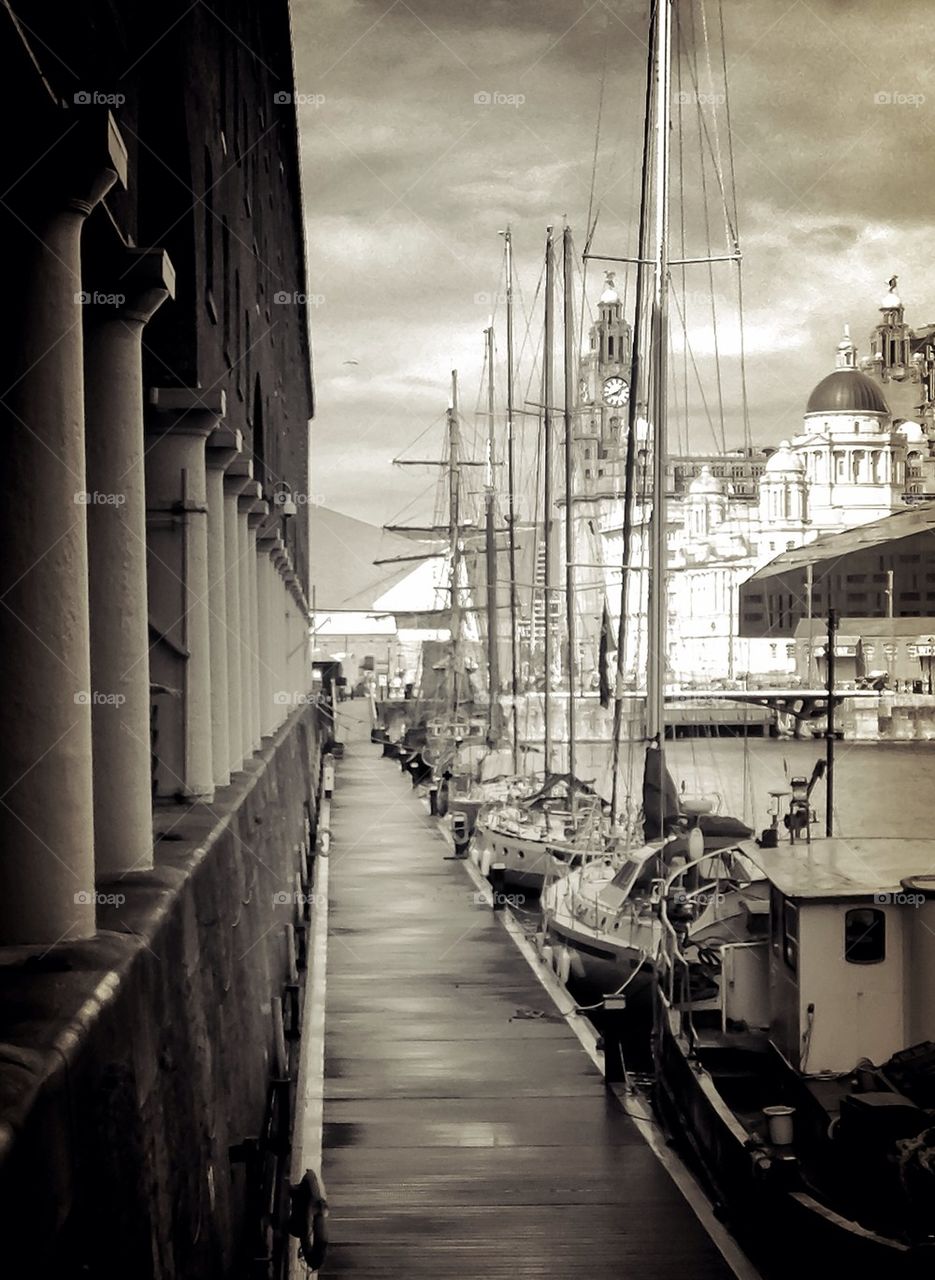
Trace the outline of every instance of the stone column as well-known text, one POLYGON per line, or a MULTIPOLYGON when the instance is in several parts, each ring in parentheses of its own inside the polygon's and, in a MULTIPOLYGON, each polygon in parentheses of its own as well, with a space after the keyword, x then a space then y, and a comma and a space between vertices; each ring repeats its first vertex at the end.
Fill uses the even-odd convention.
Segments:
POLYGON ((274 570, 275 596, 273 618, 275 633, 275 663, 277 675, 277 692, 280 696, 280 700, 276 702, 276 719, 277 727, 282 724, 289 713, 288 700, 291 695, 287 660, 288 652, 286 621, 288 595, 283 578, 287 561, 286 549, 279 537, 272 559, 274 570))
POLYGON ((240 576, 238 560, 240 552, 238 504, 244 477, 234 470, 242 459, 237 459, 228 470, 224 480, 225 551, 225 570, 227 618, 228 704, 230 735, 230 769, 232 773, 242 770, 244 761, 241 638, 240 576))
POLYGON ((229 636, 226 511, 225 506, 225 470, 240 454, 243 442, 241 431, 227 427, 220 427, 208 438, 206 448, 209 561, 209 629, 211 656, 212 751, 215 786, 220 787, 229 785, 232 765, 228 654, 229 636))
MULTIPOLYGON (((90 645, 85 460, 81 237, 86 218, 116 182, 126 180, 126 151, 111 118, 90 115, 58 138, 29 138, 43 159, 23 168, 23 180, 4 194, 5 295, 8 326, 2 349, 2 501, 0 505, 0 699, 7 727, 0 745, 0 944, 51 944, 90 937, 95 933, 90 645)), ((8 150, 16 150, 15 126, 8 150)))
POLYGON ((269 505, 259 497, 248 514, 248 523, 250 550, 250 564, 249 577, 251 596, 251 647, 253 659, 252 706, 252 724, 255 738, 254 747, 258 750, 261 745, 263 734, 261 718, 262 691, 264 674, 260 633, 260 597, 258 545, 262 527, 269 515, 269 505))
POLYGON ((167 297, 174 295, 175 275, 167 256, 162 250, 126 250, 106 298, 120 301, 97 304, 88 322, 85 348, 87 499, 91 641, 90 705, 92 710, 95 866, 98 876, 152 869, 153 856, 148 607, 146 583, 146 514, 141 340, 144 326, 167 297))
POLYGON ((255 624, 253 615, 256 593, 251 581, 255 568, 255 533, 250 532, 249 517, 259 496, 260 486, 251 479, 244 482, 238 504, 239 514, 238 528, 240 551, 239 565, 240 579, 242 689, 242 707, 244 734, 244 757, 248 760, 259 746, 258 726, 255 721, 257 706, 254 692, 258 676, 258 657, 254 643, 255 624))
POLYGON ((259 530, 257 546, 258 578, 258 606, 260 673, 260 732, 263 739, 273 733, 277 725, 278 704, 274 703, 274 697, 279 688, 275 652, 276 636, 273 613, 278 601, 279 582, 271 557, 277 543, 276 538, 259 530))
POLYGON ((178 748, 170 760, 161 755, 157 778, 160 796, 213 799, 211 667, 210 645, 206 441, 225 416, 224 396, 214 392, 213 402, 194 389, 162 388, 149 390, 150 412, 147 422, 148 573, 151 609, 160 631, 182 657, 177 665, 181 695, 161 712, 171 723, 166 728, 175 731, 178 748))

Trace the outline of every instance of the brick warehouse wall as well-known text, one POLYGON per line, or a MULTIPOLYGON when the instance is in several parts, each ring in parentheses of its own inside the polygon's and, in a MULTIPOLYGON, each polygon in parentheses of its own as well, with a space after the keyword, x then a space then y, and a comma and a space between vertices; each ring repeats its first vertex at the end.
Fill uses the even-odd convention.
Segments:
MULTIPOLYGON (((226 425, 242 430, 254 461, 254 475, 265 487, 282 480, 304 496, 308 486, 308 421, 313 411, 303 224, 289 16, 287 0, 213 0, 210 6, 175 0, 156 6, 77 0, 65 7, 20 0, 15 5, 32 58, 6 23, 0 46, 0 96, 8 121, 28 119, 38 127, 79 124, 97 107, 111 111, 128 152, 128 188, 114 188, 87 224, 82 253, 85 290, 114 288, 113 251, 122 243, 159 247, 168 253, 177 274, 177 291, 148 324, 144 334, 144 377, 149 386, 190 386, 227 393, 226 425)), ((13 131, 5 142, 1 170, 13 183, 36 159, 31 133, 13 131)), ((282 532, 301 580, 308 581, 307 520, 282 521, 282 532)))
MULTIPOLYGON (((321 737, 315 711, 304 703, 232 762, 231 785, 218 782, 209 803, 171 798, 183 771, 180 763, 156 808, 155 867, 113 880, 97 873, 97 933, 83 941, 0 946, 0 1222, 13 1275, 167 1280, 258 1275, 250 1260, 282 1245, 268 1239, 256 1190, 271 1178, 288 1117, 276 1109, 276 1004, 291 983, 287 925, 302 922, 293 895, 311 834, 321 737)), ((126 176, 91 210, 80 237, 80 288, 87 295, 119 289, 121 257, 128 246, 163 250, 174 268, 175 290, 145 326, 142 339, 143 390, 186 389, 212 407, 224 396, 223 427, 243 437, 243 455, 271 508, 257 534, 280 541, 272 587, 279 623, 289 578, 293 627, 298 626, 309 578, 306 508, 283 520, 273 500, 278 484, 306 494, 312 391, 303 226, 287 0, 217 0, 141 6, 128 0, 74 0, 66 6, 15 0, 0 12, 0 100, 10 126, 0 161, 0 218, 8 253, 7 297, 14 332, 32 287, 36 241, 28 213, 64 182, 85 129, 108 112, 126 150, 126 176)), ((158 751, 177 738, 180 760, 188 748, 191 653, 162 648, 149 651, 149 680, 171 687, 158 695, 158 751)), ((0 450, 0 488, 39 547, 51 500, 8 447, 0 450)), ((42 794, 44 806, 64 805, 73 829, 85 829, 64 797, 71 765, 45 753, 42 725, 34 752, 59 782, 42 794)), ((170 573, 182 604, 155 616, 150 564, 150 629, 181 634, 185 596, 198 594, 182 573, 170 573)), ((199 520, 197 499, 190 514, 146 530, 151 560, 160 565, 161 538, 199 520)), ((15 342, 2 353, 1 387, 15 386, 24 372, 15 342)), ((28 623, 44 607, 37 579, 28 579, 18 602, 28 623)), ((60 606, 42 644, 78 629, 73 612, 60 606)), ((8 738, 24 730, 7 699, 0 701, 8 738)), ((274 689, 303 693, 301 681, 277 668, 274 689)), ((4 427, 34 436, 34 420, 4 420, 4 427)), ((62 486, 69 514, 79 477, 62 486)), ((0 844, 0 866, 16 852, 0 844)), ((34 784, 40 770, 17 771, 34 784)))
POLYGON ((63 946, 38 957, 0 948, 0 1227, 4 1240, 26 1247, 30 1277, 148 1280, 245 1274, 244 1259, 256 1249, 249 1218, 247 1166, 231 1159, 232 1149, 261 1133, 273 1071, 272 995, 281 995, 288 979, 286 925, 301 921, 292 896, 315 811, 309 780, 318 777, 318 731, 311 707, 296 713, 222 805, 196 807, 158 848, 156 869, 147 875, 98 887, 127 897, 117 908, 103 908, 100 934, 92 942, 63 946))

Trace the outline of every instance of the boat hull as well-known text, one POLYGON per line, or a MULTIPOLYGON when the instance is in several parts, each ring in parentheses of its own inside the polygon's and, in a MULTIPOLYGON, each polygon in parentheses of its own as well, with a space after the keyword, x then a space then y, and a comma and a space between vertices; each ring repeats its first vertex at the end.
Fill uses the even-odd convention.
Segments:
POLYGON ((499 864, 504 867, 504 883, 508 888, 521 889, 534 894, 539 894, 547 878, 555 874, 555 860, 550 851, 550 843, 544 838, 537 838, 532 834, 523 836, 503 831, 481 821, 476 825, 474 847, 475 857, 482 874, 486 876, 492 866, 499 864))
POLYGON ((820 1203, 800 1181, 794 1161, 765 1159, 763 1146, 750 1142, 750 1135, 722 1098, 711 1075, 697 1065, 683 1036, 672 1028, 673 1017, 664 1005, 659 1009, 658 1000, 653 1040, 655 1074, 654 1107, 662 1124, 677 1141, 687 1145, 706 1182, 719 1210, 755 1262, 766 1266, 766 1275, 813 1274, 807 1270, 808 1258, 834 1258, 835 1272, 854 1280, 878 1280, 883 1276, 897 1280, 919 1280, 934 1273, 935 1255, 927 1246, 911 1248, 871 1232, 820 1203))

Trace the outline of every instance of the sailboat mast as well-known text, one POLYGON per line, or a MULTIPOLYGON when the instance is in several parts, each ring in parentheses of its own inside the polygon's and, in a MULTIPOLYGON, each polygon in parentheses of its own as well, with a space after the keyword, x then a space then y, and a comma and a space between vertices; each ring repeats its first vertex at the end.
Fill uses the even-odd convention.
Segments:
POLYGON ((458 375, 456 370, 452 370, 450 396, 447 416, 449 463, 449 523, 451 582, 451 615, 450 626, 452 643, 451 662, 451 697, 453 710, 457 710, 458 704, 461 630, 460 567, 460 437, 458 414, 458 375))
POLYGON ((631 552, 637 442, 637 422, 640 398, 643 333, 642 323, 648 254, 648 216, 651 184, 650 163, 653 127, 652 114, 656 18, 654 9, 651 19, 646 71, 641 189, 638 232, 638 255, 641 262, 637 265, 631 353, 624 485, 620 591, 616 655, 613 724, 612 780, 610 821, 615 825, 619 813, 620 753, 623 722, 622 681, 625 669, 627 629, 627 609, 631 552))
POLYGON ((488 420, 485 487, 486 581, 489 705, 487 742, 491 748, 498 743, 500 732, 499 699, 500 687, 499 657, 497 555, 495 517, 495 488, 494 481, 495 453, 494 334, 492 321, 485 331, 488 374, 488 420))
POLYGON ((563 410, 564 426, 565 532, 565 563, 568 709, 567 715, 569 792, 570 808, 575 811, 575 703, 576 643, 573 496, 573 448, 575 365, 572 283, 573 265, 571 231, 567 224, 563 230, 563 314, 564 394, 563 410))
POLYGON ((519 728, 519 649, 515 523, 515 477, 513 316, 513 260, 511 231, 508 226, 505 232, 506 304, 506 365, 507 457, 509 556, 509 592, 511 644, 512 740, 513 768, 514 774, 520 773, 519 728))
POLYGON ((544 480, 543 512, 544 560, 544 644, 543 649, 544 671, 543 715, 544 719, 544 764, 546 773, 551 772, 552 736, 550 693, 552 654, 551 620, 552 580, 551 546, 553 525, 552 512, 553 497, 552 493, 553 447, 552 431, 554 290, 553 234, 551 226, 547 228, 545 275, 545 316, 543 361, 544 391, 544 441, 543 458, 544 480))
MULTIPOLYGON (((653 291, 651 321, 651 345, 650 396, 653 445, 653 499, 650 532, 650 560, 648 616, 647 729, 649 738, 657 743, 660 753, 664 752, 667 611, 666 575, 667 571, 667 508, 666 497, 668 321, 668 215, 670 168, 669 131, 672 31, 672 0, 658 0, 656 31, 654 149, 653 191, 654 197, 653 291)), ((661 761, 660 777, 664 777, 664 757, 661 761)))

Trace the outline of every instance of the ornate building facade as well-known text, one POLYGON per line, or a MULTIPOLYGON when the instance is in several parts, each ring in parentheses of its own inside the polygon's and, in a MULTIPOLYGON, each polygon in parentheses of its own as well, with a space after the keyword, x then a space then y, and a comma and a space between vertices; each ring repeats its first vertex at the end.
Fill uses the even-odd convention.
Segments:
MULTIPOLYGON (((823 535, 880 519, 935 488, 935 413, 935 325, 915 332, 908 327, 894 277, 880 305, 880 319, 870 338, 870 354, 861 360, 846 328, 836 349, 834 367, 808 395, 801 431, 779 446, 702 459, 671 458, 667 467, 668 539, 669 674, 673 683, 687 684, 788 674, 795 670, 795 647, 781 636, 739 637, 739 593, 741 584, 774 557, 823 535)), ((608 277, 582 365, 580 394, 585 403, 577 436, 575 520, 580 563, 604 565, 603 583, 580 591, 583 639, 580 657, 583 671, 597 667, 596 617, 600 617, 602 590, 612 616, 619 611, 623 513, 621 476, 625 451, 625 416, 629 390, 620 388, 629 355, 629 334, 612 278, 608 277)), ((628 592, 625 669, 637 687, 645 669, 648 533, 651 512, 646 423, 640 419, 628 592)))

